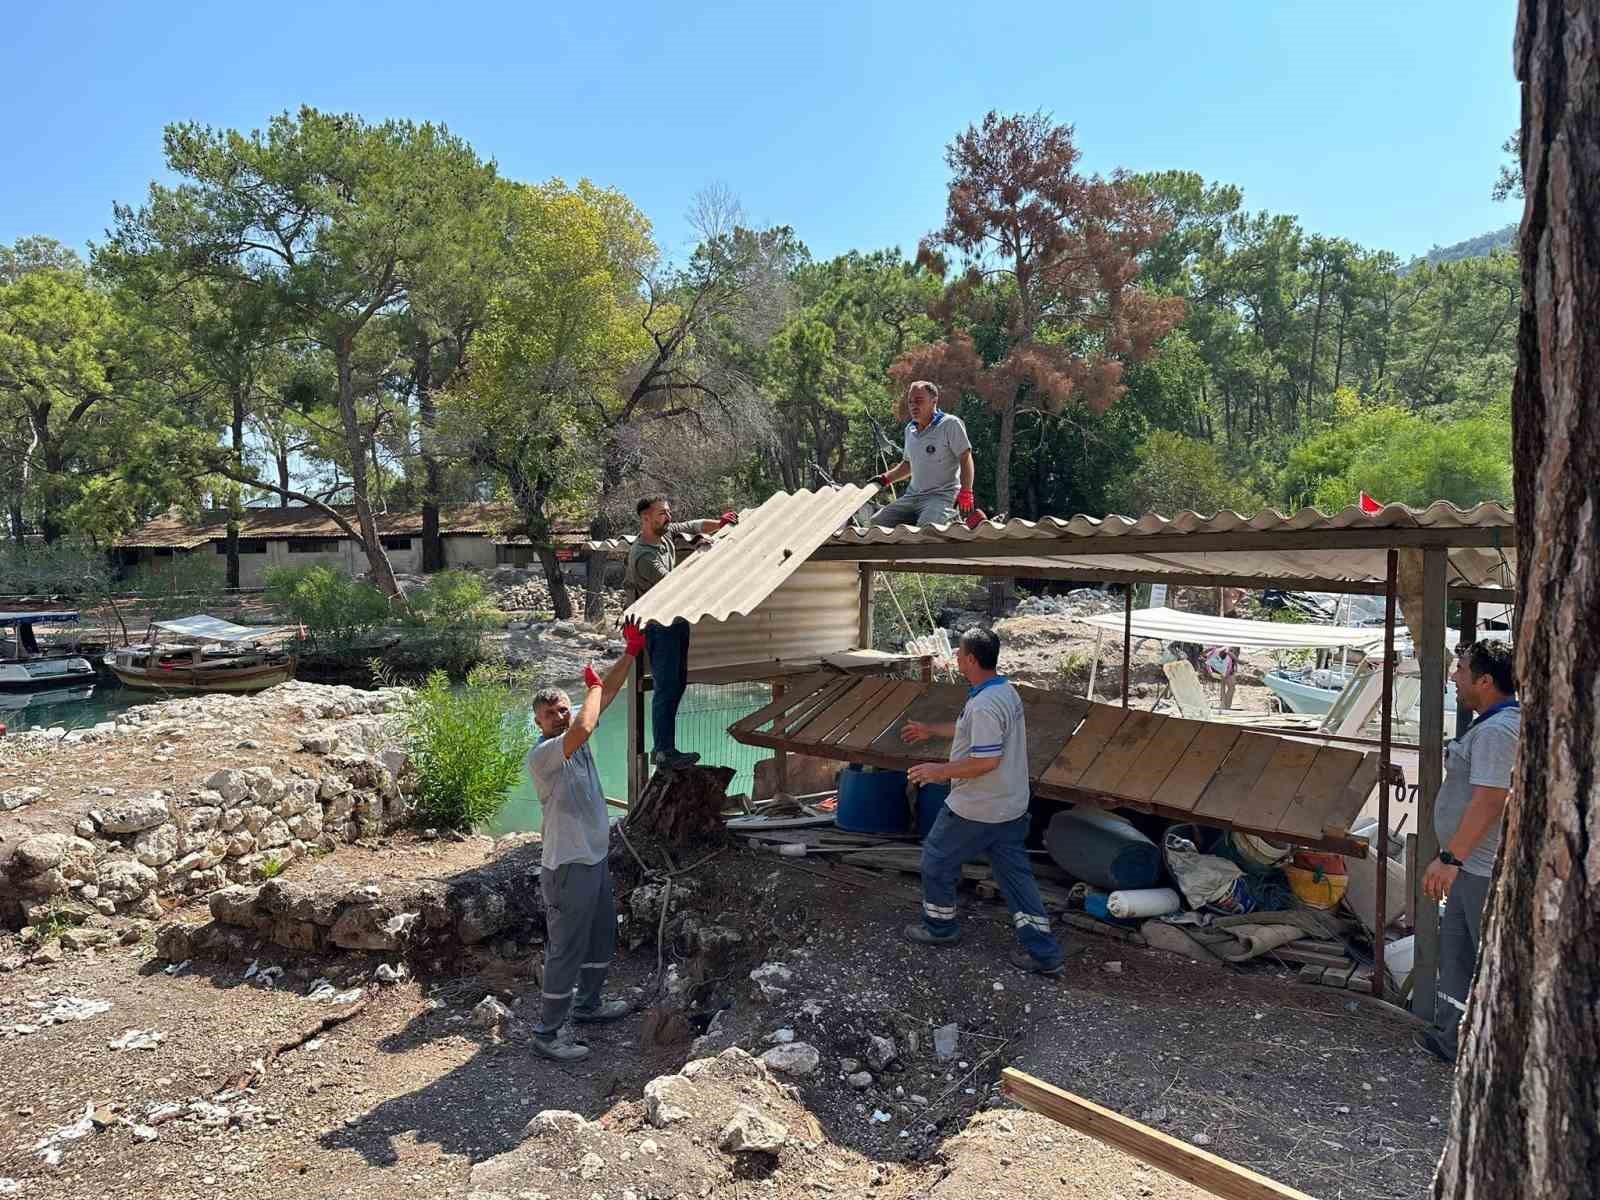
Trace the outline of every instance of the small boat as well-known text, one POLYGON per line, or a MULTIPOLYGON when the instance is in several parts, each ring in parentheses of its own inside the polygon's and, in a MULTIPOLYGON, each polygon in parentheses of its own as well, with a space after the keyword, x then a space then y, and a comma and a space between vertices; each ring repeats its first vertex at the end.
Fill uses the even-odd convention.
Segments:
POLYGON ((117 649, 105 657, 105 664, 125 686, 135 689, 176 693, 252 693, 293 679, 297 660, 292 652, 267 643, 280 642, 292 634, 290 629, 241 626, 203 614, 190 617, 152 622, 144 643, 117 649))
MULTIPOLYGON (((1351 679, 1351 671, 1334 668, 1268 671, 1262 677, 1263 684, 1292 712, 1315 715, 1327 714, 1351 679)), ((1413 699, 1393 716, 1399 724, 1414 724, 1419 718, 1417 702, 1413 699)), ((1455 712, 1456 696, 1454 683, 1447 683, 1444 705, 1446 713, 1455 712)), ((1400 668, 1399 677, 1416 676, 1415 660, 1407 660, 1400 668)), ((1397 699, 1405 694, 1398 682, 1396 692, 1397 699)))
POLYGON ((93 696, 95 689, 93 683, 67 687, 25 692, 0 692, 0 711, 10 712, 33 708, 37 709, 56 705, 75 703, 87 700, 93 696))
POLYGON ((35 626, 75 627, 80 619, 77 611, 29 612, 0 612, 0 631, 5 631, 5 636, 0 636, 0 694, 18 695, 95 683, 96 675, 93 665, 73 648, 57 648, 39 643, 35 626))

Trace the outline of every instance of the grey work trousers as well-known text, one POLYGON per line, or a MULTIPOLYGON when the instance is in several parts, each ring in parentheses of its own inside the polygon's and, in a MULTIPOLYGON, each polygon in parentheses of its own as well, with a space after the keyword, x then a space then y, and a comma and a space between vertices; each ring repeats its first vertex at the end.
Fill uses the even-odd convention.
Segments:
POLYGON ((616 944, 616 911, 607 861, 594 864, 569 863, 541 871, 540 882, 546 910, 547 936, 542 984, 542 1014, 534 1032, 551 1035, 563 1025, 574 1008, 580 1011, 596 1009, 601 1000, 601 993, 616 944))
POLYGON ((908 494, 886 504, 877 510, 869 520, 872 526, 893 527, 904 524, 920 526, 949 524, 956 519, 955 496, 942 494, 908 494))
POLYGON ((1459 870, 1449 892, 1441 919, 1435 1024, 1442 1042, 1454 1054, 1458 1048, 1458 1029, 1475 974, 1480 947, 1483 918, 1492 878, 1459 870))

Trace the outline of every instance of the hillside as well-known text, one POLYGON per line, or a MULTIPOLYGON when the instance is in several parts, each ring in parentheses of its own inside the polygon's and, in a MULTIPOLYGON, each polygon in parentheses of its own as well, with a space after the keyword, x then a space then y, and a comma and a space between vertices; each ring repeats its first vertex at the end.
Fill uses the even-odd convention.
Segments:
POLYGON ((1497 251, 1515 250, 1518 228, 1517 224, 1512 223, 1496 231, 1486 233, 1445 247, 1435 246, 1420 260, 1413 260, 1412 267, 1418 261, 1425 261, 1432 264, 1486 256, 1497 251))

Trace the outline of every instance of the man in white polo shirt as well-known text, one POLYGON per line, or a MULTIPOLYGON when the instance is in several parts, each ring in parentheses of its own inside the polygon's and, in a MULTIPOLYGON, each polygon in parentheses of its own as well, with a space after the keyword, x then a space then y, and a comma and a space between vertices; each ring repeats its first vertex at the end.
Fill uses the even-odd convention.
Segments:
POLYGON ((915 381, 908 386, 907 399, 912 418, 905 427, 903 461, 875 478, 875 483, 884 488, 909 477, 911 485, 902 496, 877 510, 870 523, 880 526, 949 524, 958 512, 965 519, 974 511, 973 485, 975 474, 974 459, 964 422, 938 407, 939 389, 929 381, 915 381))
POLYGON ((1016 688, 996 672, 1001 641, 990 629, 973 628, 962 634, 955 663, 972 688, 958 720, 953 726, 907 721, 901 737, 913 744, 936 738, 953 739, 948 763, 917 764, 908 774, 913 784, 951 783, 950 794, 922 845, 923 922, 905 927, 906 938, 924 945, 950 945, 959 940, 960 928, 956 918, 956 889, 963 864, 987 854, 995 881, 1009 905, 1020 946, 1011 953, 1010 963, 1023 970, 1052 976, 1061 973, 1065 953, 1053 934, 1024 844, 1029 830, 1030 785, 1023 704, 1016 688))

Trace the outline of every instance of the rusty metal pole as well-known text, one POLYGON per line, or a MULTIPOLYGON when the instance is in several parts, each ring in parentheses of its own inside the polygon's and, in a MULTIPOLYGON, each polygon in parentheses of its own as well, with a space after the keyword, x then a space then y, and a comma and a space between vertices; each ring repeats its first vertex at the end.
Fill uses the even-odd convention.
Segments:
POLYGON ((1122 673, 1122 706, 1125 710, 1130 707, 1131 656, 1131 622, 1133 609, 1134 583, 1125 583, 1124 639, 1122 673))
POLYGON ((1395 667, 1395 634, 1398 551, 1391 549, 1387 554, 1385 593, 1384 655, 1381 706, 1378 827, 1376 877, 1376 902, 1372 991, 1374 998, 1382 1000, 1385 988, 1385 933, 1387 926, 1390 776, 1392 761, 1393 690, 1395 667))

